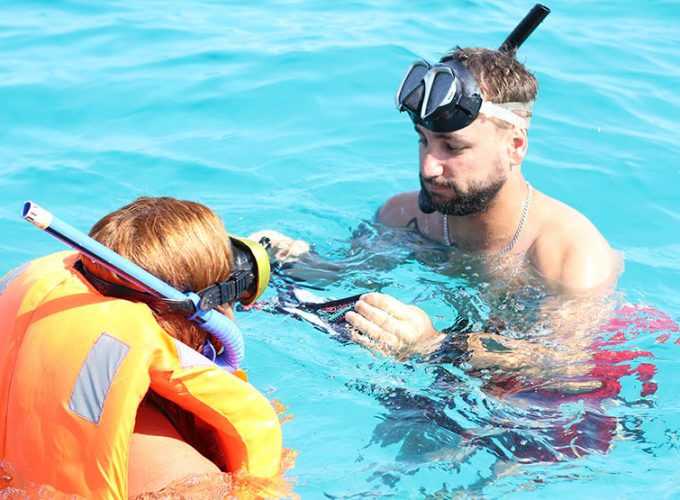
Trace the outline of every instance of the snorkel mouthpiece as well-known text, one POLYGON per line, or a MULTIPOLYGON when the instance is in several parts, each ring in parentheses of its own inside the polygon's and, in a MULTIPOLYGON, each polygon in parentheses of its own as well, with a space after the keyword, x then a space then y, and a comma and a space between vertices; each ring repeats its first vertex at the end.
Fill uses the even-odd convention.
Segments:
POLYGON ((421 187, 418 197, 418 205, 420 210, 425 214, 430 214, 435 212, 436 210, 424 188, 421 187))

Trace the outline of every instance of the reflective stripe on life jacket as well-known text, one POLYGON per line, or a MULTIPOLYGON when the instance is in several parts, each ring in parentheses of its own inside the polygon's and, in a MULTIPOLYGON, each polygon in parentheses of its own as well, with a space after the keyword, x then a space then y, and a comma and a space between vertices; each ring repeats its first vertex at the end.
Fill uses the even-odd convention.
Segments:
POLYGON ((197 425, 209 430, 215 444, 216 457, 210 457, 225 471, 245 470, 253 476, 270 477, 279 473, 281 454, 281 434, 279 420, 269 401, 248 383, 220 368, 161 329, 147 305, 101 296, 72 268, 79 254, 63 252, 38 259, 0 279, 0 450, 2 457, 25 479, 90 498, 118 498, 127 496, 128 447, 134 427, 137 408, 149 389, 197 417, 197 425))

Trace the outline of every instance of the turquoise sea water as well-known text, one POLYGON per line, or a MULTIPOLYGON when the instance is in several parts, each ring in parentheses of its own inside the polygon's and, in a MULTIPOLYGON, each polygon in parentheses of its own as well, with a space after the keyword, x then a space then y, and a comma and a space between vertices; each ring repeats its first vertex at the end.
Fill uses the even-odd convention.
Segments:
MULTIPOLYGON (((203 202, 216 210, 233 233, 244 234, 267 227, 308 241, 325 257, 346 256, 350 237, 391 194, 417 188, 416 138, 409 120, 393 108, 393 94, 408 64, 417 57, 436 58, 453 45, 497 46, 534 2, 401 0, 305 1, 22 1, 3 0, 0 11, 0 275, 27 260, 64 247, 19 219, 21 203, 30 198, 84 231, 101 216, 141 195, 169 195, 203 202)), ((680 345, 672 328, 633 338, 633 347, 654 353, 656 393, 640 398, 639 380, 632 374, 623 378, 621 396, 606 408, 615 430, 606 452, 593 451, 556 462, 502 460, 497 450, 508 428, 526 429, 526 439, 542 440, 538 427, 559 421, 562 428, 589 421, 578 402, 537 416, 537 409, 516 407, 484 395, 474 377, 454 372, 447 388, 450 399, 430 387, 439 376, 431 366, 403 365, 342 343, 293 318, 251 312, 238 317, 247 339, 246 367, 253 383, 271 397, 283 401, 294 418, 283 425, 285 446, 299 450, 296 467, 289 474, 302 498, 501 496, 576 497, 631 497, 644 493, 665 498, 680 495, 676 472, 680 441, 680 345), (475 446, 463 446, 451 422, 484 438, 475 446), (671 334, 667 343, 656 342, 658 334, 671 334)), ((523 171, 535 187, 583 211, 625 257, 625 271, 618 284, 622 303, 653 307, 680 322, 680 139, 680 97, 680 5, 674 1, 549 2, 553 12, 518 53, 541 82, 523 171)), ((432 266, 380 245, 386 259, 404 263, 381 270, 362 270, 360 253, 348 279, 321 293, 339 296, 356 290, 356 282, 375 282, 405 302, 415 301, 445 327, 448 317, 436 289, 443 279, 432 266)))

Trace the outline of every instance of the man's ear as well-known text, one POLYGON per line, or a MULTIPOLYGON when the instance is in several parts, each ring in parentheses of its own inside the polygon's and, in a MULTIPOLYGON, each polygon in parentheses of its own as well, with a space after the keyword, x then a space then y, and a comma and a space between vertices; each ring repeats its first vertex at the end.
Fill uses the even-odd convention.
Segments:
POLYGON ((526 128, 512 127, 510 134, 508 145, 508 152, 511 162, 511 166, 519 166, 522 162, 526 154, 528 145, 528 134, 526 128))

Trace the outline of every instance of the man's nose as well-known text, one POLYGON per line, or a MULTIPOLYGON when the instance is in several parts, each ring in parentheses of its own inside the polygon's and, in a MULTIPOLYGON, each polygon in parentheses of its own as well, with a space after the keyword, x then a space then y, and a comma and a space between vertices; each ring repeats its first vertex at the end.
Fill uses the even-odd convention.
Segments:
POLYGON ((443 172, 443 166, 441 160, 429 149, 427 149, 421 153, 421 158, 420 165, 421 175, 425 178, 429 178, 436 177, 440 176, 443 172))

